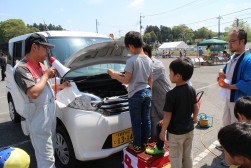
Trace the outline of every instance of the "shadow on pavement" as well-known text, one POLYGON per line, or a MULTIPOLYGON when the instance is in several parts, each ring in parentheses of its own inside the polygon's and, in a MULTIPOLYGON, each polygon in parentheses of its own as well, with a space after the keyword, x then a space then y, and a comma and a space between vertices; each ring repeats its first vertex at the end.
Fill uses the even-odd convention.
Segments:
POLYGON ((224 156, 222 152, 221 155, 219 157, 215 157, 212 161, 211 165, 208 165, 206 164, 200 167, 201 168, 227 168, 227 166, 222 166, 221 163, 223 157, 224 159, 224 156))
MULTIPOLYGON (((20 123, 14 124, 14 123, 10 121, 8 122, 0 123, 0 133, 1 131, 0 138, 0 150, 3 148, 8 146, 21 148, 22 149, 27 152, 30 156, 31 163, 30 166, 32 168, 36 168, 36 160, 34 150, 31 144, 30 139, 29 137, 24 135, 22 132, 20 123)), ((121 168, 123 167, 122 163, 123 159, 123 151, 116 153, 106 158, 92 161, 80 162, 80 160, 77 166, 77 167, 92 168, 103 168, 112 167, 121 168)))
POLYGON ((78 163, 77 167, 92 168, 123 168, 123 163, 122 165, 123 157, 123 153, 122 151, 117 153, 116 153, 106 158, 92 161, 80 162, 78 163))
POLYGON ((31 162, 30 165, 31 168, 35 168, 36 166, 36 161, 34 151, 30 141, 30 139, 29 137, 24 135, 21 128, 21 124, 19 123, 16 124, 10 121, 8 122, 0 123, 0 133, 1 131, 0 138, 0 149, 1 149, 8 146, 15 147, 22 149, 27 152, 30 157, 31 162))

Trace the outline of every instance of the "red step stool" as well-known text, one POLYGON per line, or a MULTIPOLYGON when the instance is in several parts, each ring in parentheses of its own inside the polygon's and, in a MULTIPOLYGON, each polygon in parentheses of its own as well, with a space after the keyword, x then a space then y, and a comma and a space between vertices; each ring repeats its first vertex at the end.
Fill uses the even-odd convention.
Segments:
MULTIPOLYGON (((146 152, 142 150, 142 152, 138 153, 136 153, 130 149, 128 148, 124 148, 123 150, 124 156, 124 168, 150 168, 148 167, 155 168, 170 168, 169 153, 169 151, 166 144, 164 148, 165 152, 164 155, 150 155, 146 153, 146 152)), ((153 143, 149 143, 148 146, 151 147, 155 146, 156 142, 151 142, 153 143)))

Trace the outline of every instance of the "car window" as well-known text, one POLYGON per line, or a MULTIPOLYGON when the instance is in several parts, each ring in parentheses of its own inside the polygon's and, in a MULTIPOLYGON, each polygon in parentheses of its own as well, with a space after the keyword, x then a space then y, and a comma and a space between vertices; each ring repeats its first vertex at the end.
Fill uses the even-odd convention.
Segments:
POLYGON ((65 78, 67 79, 68 78, 84 77, 93 76, 102 74, 106 74, 107 73, 107 69, 114 69, 116 71, 120 72, 124 72, 125 64, 111 63, 107 63, 109 64, 98 64, 81 68, 74 70, 66 74, 65 78))
POLYGON ((16 62, 16 61, 20 61, 23 57, 24 53, 23 49, 24 51, 24 48, 22 44, 22 41, 16 41, 18 42, 14 42, 13 45, 13 54, 12 52, 13 56, 11 61, 11 65, 14 66, 15 66, 16 62))
POLYGON ((65 64, 66 60, 72 55, 81 49, 88 46, 93 44, 98 43, 110 41, 112 40, 109 38, 90 37, 50 37, 49 39, 48 37, 48 42, 55 45, 55 48, 51 50, 51 55, 61 62, 63 64, 65 64))

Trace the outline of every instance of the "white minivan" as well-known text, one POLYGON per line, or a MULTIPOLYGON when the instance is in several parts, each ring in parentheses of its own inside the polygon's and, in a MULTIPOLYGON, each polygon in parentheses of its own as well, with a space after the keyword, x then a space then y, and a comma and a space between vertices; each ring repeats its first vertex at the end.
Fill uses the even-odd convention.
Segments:
MULTIPOLYGON (((56 93, 56 113, 57 119, 56 138, 55 155, 60 167, 74 167, 77 160, 84 161, 97 159, 106 157, 123 149, 132 138, 131 126, 126 87, 117 81, 111 78, 107 73, 108 68, 123 72, 127 58, 129 53, 122 41, 114 41, 107 36, 95 33, 91 33, 67 31, 47 31, 43 32, 37 32, 42 34, 46 37, 48 42, 55 45, 48 57, 44 62, 47 67, 51 67, 49 60, 51 55, 58 60, 64 65, 71 69, 63 77, 58 73, 56 79, 51 81, 61 82, 67 80, 71 82, 72 86, 56 93)), ((17 88, 13 75, 13 68, 18 60, 21 60, 25 55, 25 39, 31 34, 26 34, 9 40, 9 52, 11 56, 10 64, 7 65, 6 76, 7 101, 8 99, 10 118, 15 123, 19 123, 21 119, 24 102, 17 88)))

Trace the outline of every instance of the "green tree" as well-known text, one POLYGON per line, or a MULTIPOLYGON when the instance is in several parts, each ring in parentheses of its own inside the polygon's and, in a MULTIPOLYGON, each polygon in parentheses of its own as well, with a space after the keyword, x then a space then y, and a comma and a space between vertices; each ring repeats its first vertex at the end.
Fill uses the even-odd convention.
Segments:
POLYGON ((33 27, 28 27, 30 33, 34 32, 38 32, 39 30, 37 28, 33 27))
POLYGON ((216 36, 217 34, 211 30, 210 30, 205 27, 201 27, 203 28, 200 28, 192 33, 194 33, 194 39, 210 39, 216 36))
POLYGON ((145 33, 143 37, 143 39, 145 43, 150 44, 151 41, 151 37, 150 33, 145 33))
POLYGON ((185 27, 184 34, 184 38, 183 36, 184 40, 182 41, 184 41, 189 45, 193 44, 194 43, 193 39, 194 37, 193 30, 187 27, 186 29, 185 27))
POLYGON ((48 26, 46 24, 40 23, 39 24, 33 23, 33 25, 31 25, 27 24, 27 27, 31 28, 35 28, 39 31, 43 31, 54 30, 64 30, 61 26, 61 25, 56 26, 50 23, 48 26))
POLYGON ((150 41, 152 44, 156 42, 157 41, 157 37, 155 33, 153 32, 155 31, 151 31, 150 34, 150 40, 152 41, 150 41))
POLYGON ((174 41, 183 41, 189 44, 192 44, 193 42, 193 36, 194 38, 193 30, 189 28, 185 25, 181 25, 177 26, 174 26, 172 29, 172 33, 174 41))
POLYGON ((182 27, 178 26, 174 26, 172 29, 172 33, 173 35, 174 41, 180 41, 184 39, 182 39, 183 35, 183 32, 182 27))
POLYGON ((157 41, 160 41, 161 39, 161 34, 160 30, 157 26, 153 26, 149 25, 151 26, 146 26, 146 28, 144 34, 154 32, 154 33, 157 37, 157 41))
POLYGON ((152 32, 146 33, 144 34, 143 39, 145 43, 152 45, 156 42, 157 42, 158 38, 157 40, 157 36, 154 31, 150 31, 152 32))
POLYGON ((5 43, 7 43, 9 40, 10 39, 17 36, 25 34, 30 32, 30 29, 26 27, 25 23, 22 20, 18 19, 11 19, 4 21, 0 22, 0 44, 5 43))
POLYGON ((227 41, 228 39, 228 33, 232 30, 236 28, 237 28, 237 24, 238 26, 238 28, 244 29, 247 33, 248 38, 247 41, 250 42, 251 40, 251 28, 249 24, 243 20, 238 20, 236 19, 232 24, 231 26, 227 27, 225 27, 225 33, 223 33, 222 39, 227 41))
POLYGON ((161 44, 163 42, 169 41, 173 41, 173 37, 171 28, 164 26, 160 25, 160 30, 161 36, 160 40, 161 44))
POLYGON ((125 37, 123 36, 122 36, 116 40, 120 41, 124 41, 125 37))

